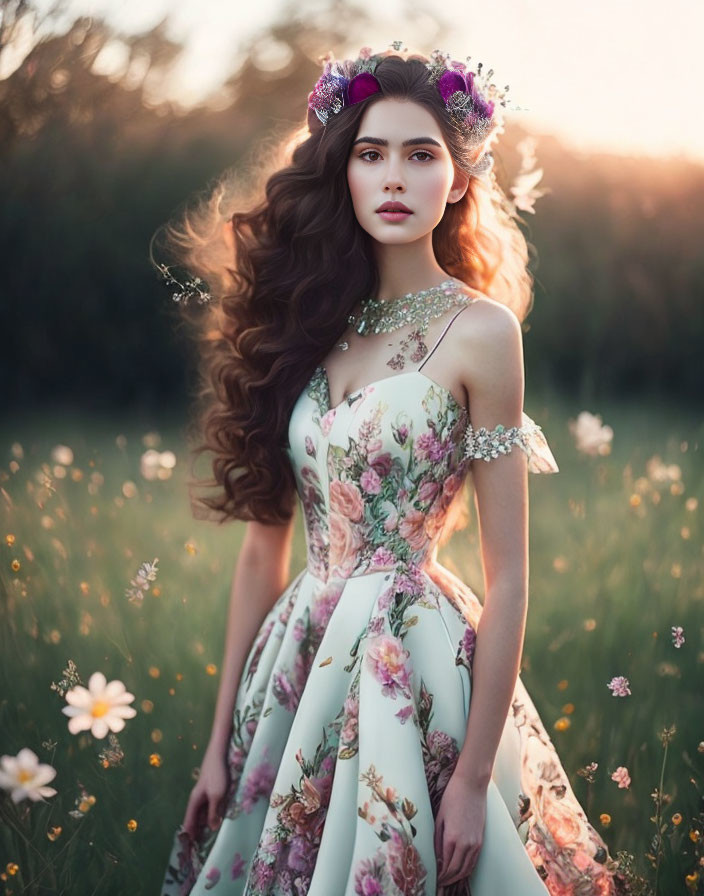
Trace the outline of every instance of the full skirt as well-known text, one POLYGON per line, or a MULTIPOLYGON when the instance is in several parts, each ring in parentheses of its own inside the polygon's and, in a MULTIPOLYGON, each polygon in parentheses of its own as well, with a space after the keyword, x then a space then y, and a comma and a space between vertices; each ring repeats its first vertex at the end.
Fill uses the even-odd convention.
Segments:
POLYGON ((243 668, 227 755, 229 782, 224 819, 216 831, 205 825, 196 842, 177 826, 162 886, 162 896, 211 894, 297 896, 486 896, 517 893, 527 896, 615 893, 606 847, 577 801, 555 749, 519 676, 488 786, 483 846, 470 878, 439 888, 434 842, 435 817, 465 737, 472 687, 472 662, 482 604, 468 585, 434 562, 423 569, 404 566, 323 582, 305 568, 287 587, 264 620, 243 668))

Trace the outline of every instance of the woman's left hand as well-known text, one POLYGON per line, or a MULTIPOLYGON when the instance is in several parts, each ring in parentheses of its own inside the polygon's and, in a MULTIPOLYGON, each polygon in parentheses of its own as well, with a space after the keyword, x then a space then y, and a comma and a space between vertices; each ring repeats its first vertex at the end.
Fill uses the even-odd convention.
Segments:
POLYGON ((487 787, 473 784, 455 773, 450 778, 443 795, 435 822, 435 836, 434 840, 435 852, 438 862, 438 886, 447 886, 469 876, 474 869, 480 853, 483 840, 486 816, 487 787))

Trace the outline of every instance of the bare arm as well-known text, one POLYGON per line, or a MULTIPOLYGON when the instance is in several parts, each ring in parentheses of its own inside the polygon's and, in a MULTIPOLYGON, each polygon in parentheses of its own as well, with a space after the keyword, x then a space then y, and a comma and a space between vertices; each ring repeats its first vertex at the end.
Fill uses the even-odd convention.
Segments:
MULTIPOLYGON (((472 689, 466 738, 459 756, 456 772, 472 788, 485 790, 491 778, 495 757, 513 696, 523 648, 528 601, 528 503, 527 458, 517 445, 510 453, 488 461, 473 460, 472 471, 478 515, 485 589, 484 605, 478 628, 473 664, 472 689)), ((524 395, 522 336, 519 321, 507 308, 486 305, 479 320, 475 318, 471 349, 472 369, 466 381, 473 427, 492 429, 500 423, 507 427, 520 426, 524 395)))
POLYGON ((245 662, 256 635, 265 617, 287 585, 289 574, 291 546, 294 525, 292 521, 275 527, 249 521, 237 562, 233 578, 227 623, 224 654, 212 730, 207 750, 221 753, 226 750, 232 727, 235 700, 245 662))

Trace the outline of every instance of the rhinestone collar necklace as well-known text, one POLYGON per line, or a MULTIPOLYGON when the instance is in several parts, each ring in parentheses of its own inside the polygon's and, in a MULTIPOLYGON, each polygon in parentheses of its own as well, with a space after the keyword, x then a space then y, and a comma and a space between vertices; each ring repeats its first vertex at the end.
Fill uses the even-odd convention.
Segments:
MULTIPOLYGON (((438 285, 389 300, 366 299, 362 302, 360 311, 349 315, 348 322, 360 336, 367 336, 373 333, 387 333, 405 326, 417 324, 423 334, 427 329, 429 322, 456 305, 469 301, 469 297, 464 291, 465 285, 455 278, 448 278, 438 285)), ((346 350, 350 345, 346 341, 337 344, 339 349, 346 350)))

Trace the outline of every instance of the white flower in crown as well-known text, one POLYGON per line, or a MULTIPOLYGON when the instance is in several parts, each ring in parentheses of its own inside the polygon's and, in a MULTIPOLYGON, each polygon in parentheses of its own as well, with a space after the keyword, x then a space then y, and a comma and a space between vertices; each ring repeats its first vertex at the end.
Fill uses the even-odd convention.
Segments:
POLYGON ((37 801, 47 797, 56 795, 57 791, 53 787, 46 786, 57 774, 56 770, 49 764, 40 763, 36 754, 30 748, 22 748, 16 756, 4 755, 0 758, 0 787, 10 792, 10 796, 13 802, 17 803, 26 798, 37 801))
POLYGON ((587 455, 610 455, 613 430, 610 426, 602 424, 602 419, 600 415, 594 415, 587 411, 581 411, 576 420, 571 420, 568 425, 571 433, 575 439, 577 450, 587 455))
POLYGON ((117 733, 125 727, 125 719, 134 717, 137 713, 134 708, 127 705, 135 699, 134 695, 126 691, 124 683, 118 680, 107 682, 105 675, 97 670, 91 676, 88 683, 88 688, 79 685, 66 692, 66 699, 70 706, 63 707, 62 712, 70 717, 68 726, 71 733, 75 734, 88 729, 95 738, 102 739, 111 731, 117 733))

